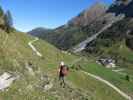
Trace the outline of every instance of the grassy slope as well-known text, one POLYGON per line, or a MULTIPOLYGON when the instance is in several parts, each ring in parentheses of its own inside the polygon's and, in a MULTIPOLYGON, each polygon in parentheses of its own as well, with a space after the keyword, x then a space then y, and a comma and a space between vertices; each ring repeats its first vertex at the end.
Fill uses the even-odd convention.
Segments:
POLYGON ((113 84, 118 87, 122 90, 131 95, 133 95, 133 85, 132 87, 133 81, 129 82, 125 80, 125 76, 119 74, 115 72, 112 72, 111 70, 103 68, 104 67, 100 66, 93 62, 89 62, 91 63, 89 64, 84 65, 84 70, 86 71, 102 77, 103 78, 107 80, 113 84))
POLYGON ((19 32, 15 32, 8 34, 0 30, 0 73, 7 71, 15 72, 20 75, 20 79, 15 81, 8 90, 4 92, 0 92, 0 99, 7 100, 45 100, 46 98, 49 100, 57 100, 55 99, 64 100, 70 100, 74 97, 74 100, 83 100, 87 98, 91 100, 101 100, 105 99, 112 100, 125 100, 120 95, 110 88, 104 84, 98 81, 87 76, 82 73, 74 71, 71 71, 67 79, 68 86, 69 87, 64 89, 60 87, 58 82, 57 79, 57 67, 60 60, 63 60, 69 64, 73 61, 79 57, 77 57, 72 55, 68 57, 68 54, 64 54, 62 53, 57 49, 51 45, 43 41, 39 41, 34 44, 43 55, 42 59, 36 56, 36 55, 27 44, 27 43, 35 38, 28 36, 24 34, 19 32), (38 88, 43 81, 39 78, 43 75, 47 75, 46 74, 50 77, 50 80, 54 80, 54 87, 50 90, 47 92, 43 92, 42 88, 38 88), (31 62, 35 73, 35 76, 30 75, 26 68, 25 67, 25 63, 28 63, 26 62, 31 62), (6 36, 8 36, 7 40, 6 41, 6 36), (6 43, 3 45, 1 44, 6 43))
POLYGON ((125 44, 123 40, 122 42, 119 42, 115 44, 109 48, 102 47, 100 48, 104 51, 104 55, 108 56, 117 57, 117 67, 118 65, 120 69, 121 68, 125 69, 122 73, 126 74, 126 73, 131 77, 131 81, 129 82, 125 80, 125 75, 122 75, 118 73, 111 71, 111 69, 107 69, 100 65, 96 64, 95 60, 94 59, 89 61, 89 63, 87 62, 82 64, 82 67, 84 64, 83 70, 84 68, 84 70, 97 75, 100 76, 105 79, 112 83, 118 87, 122 90, 131 95, 133 95, 133 68, 132 64, 133 66, 133 52, 128 48, 123 44, 125 44))

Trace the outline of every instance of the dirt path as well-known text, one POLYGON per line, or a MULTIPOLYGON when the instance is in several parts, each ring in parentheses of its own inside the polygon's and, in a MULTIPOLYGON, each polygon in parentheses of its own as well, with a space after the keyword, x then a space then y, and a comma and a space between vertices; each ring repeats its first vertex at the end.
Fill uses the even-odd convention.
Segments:
POLYGON ((126 69, 116 69, 118 70, 113 70, 111 71, 117 72, 121 72, 125 70, 126 69))
POLYGON ((106 80, 105 80, 102 78, 93 74, 83 71, 81 71, 87 75, 92 77, 104 83, 112 88, 122 96, 128 100, 133 100, 129 95, 125 93, 115 86, 106 80))
POLYGON ((32 50, 36 53, 37 56, 42 57, 42 54, 34 47, 33 43, 39 40, 40 39, 36 38, 35 39, 29 42, 28 44, 32 50))

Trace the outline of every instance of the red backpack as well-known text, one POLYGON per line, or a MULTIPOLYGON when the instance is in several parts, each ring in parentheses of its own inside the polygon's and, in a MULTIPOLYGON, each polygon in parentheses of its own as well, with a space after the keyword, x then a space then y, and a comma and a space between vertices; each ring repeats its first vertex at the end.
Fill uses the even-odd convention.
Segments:
POLYGON ((61 72, 64 76, 68 75, 69 69, 66 65, 64 67, 63 65, 61 72))

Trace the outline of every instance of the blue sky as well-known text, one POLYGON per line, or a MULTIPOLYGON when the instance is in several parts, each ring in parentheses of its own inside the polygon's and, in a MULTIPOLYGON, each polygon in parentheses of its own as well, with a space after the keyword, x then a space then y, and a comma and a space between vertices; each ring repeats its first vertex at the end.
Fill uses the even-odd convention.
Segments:
POLYGON ((89 7, 97 1, 101 1, 106 3, 109 4, 113 1, 111 0, 0 0, 0 5, 2 6, 5 11, 9 9, 11 11, 14 21, 14 25, 17 29, 25 32, 37 27, 54 28, 64 24, 73 17, 80 13, 83 10, 89 7))

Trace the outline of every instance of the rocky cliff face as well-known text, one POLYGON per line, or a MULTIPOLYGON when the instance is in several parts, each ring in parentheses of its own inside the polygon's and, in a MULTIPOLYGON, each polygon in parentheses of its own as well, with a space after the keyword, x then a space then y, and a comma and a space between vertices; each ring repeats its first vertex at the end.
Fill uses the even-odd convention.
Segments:
POLYGON ((68 23, 68 25, 81 26, 85 26, 90 24, 94 22, 92 21, 96 21, 95 20, 100 18, 104 13, 105 15, 105 13, 107 9, 107 8, 104 4, 98 3, 95 4, 91 7, 90 8, 85 10, 82 12, 77 16, 71 19, 68 23))
POLYGON ((120 0, 121 2, 118 3, 118 1, 114 2, 109 8, 106 13, 114 14, 116 19, 116 17, 123 17, 123 19, 113 24, 110 28, 106 30, 98 37, 96 41, 93 41, 93 45, 91 44, 87 44, 89 45, 85 48, 87 48, 86 50, 90 52, 95 51, 100 51, 100 48, 106 47, 110 47, 114 45, 115 44, 120 44, 118 43, 122 42, 124 46, 125 44, 121 41, 126 41, 126 45, 130 48, 132 49, 133 47, 133 38, 132 34, 133 28, 133 0, 129 0, 129 1, 125 3, 124 1, 124 3, 120 0))

